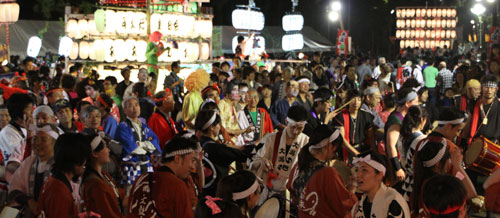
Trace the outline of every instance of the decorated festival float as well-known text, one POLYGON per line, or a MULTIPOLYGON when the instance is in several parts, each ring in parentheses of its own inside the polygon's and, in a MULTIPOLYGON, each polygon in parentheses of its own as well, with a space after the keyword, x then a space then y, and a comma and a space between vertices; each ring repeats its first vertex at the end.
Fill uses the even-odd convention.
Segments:
MULTIPOLYGON (((185 78, 193 69, 202 68, 210 69, 212 34, 212 15, 202 12, 201 3, 206 0, 186 1, 116 0, 102 0, 97 10, 92 14, 79 14, 71 13, 69 7, 66 11, 65 18, 65 29, 66 35, 60 39, 59 54, 66 56, 68 65, 79 62, 98 71, 102 79, 109 75, 115 76, 119 81, 123 79, 119 71, 127 66, 131 67, 131 81, 135 79, 140 68, 147 68, 149 72, 155 72, 158 79, 157 84, 163 84, 164 77, 170 73, 169 67, 172 61, 180 61, 187 70, 182 70, 179 76, 185 78)), ((163 87, 158 86, 158 91, 163 87)))

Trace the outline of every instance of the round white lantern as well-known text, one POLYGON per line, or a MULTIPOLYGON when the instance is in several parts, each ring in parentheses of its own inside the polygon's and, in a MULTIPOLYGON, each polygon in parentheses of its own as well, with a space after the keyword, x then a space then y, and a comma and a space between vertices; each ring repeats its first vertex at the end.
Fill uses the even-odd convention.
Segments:
POLYGON ((201 51, 200 58, 198 59, 203 60, 208 60, 210 56, 210 51, 209 44, 207 43, 202 43, 201 46, 201 51))
POLYGON ((99 32, 97 30, 95 20, 91 19, 92 20, 88 20, 88 29, 89 35, 99 35, 99 32))
POLYGON ((161 23, 162 16, 161 14, 155 13, 150 16, 150 26, 151 32, 158 31, 162 32, 162 30, 160 24, 164 25, 162 21, 161 23))
POLYGON ((212 30, 213 28, 212 21, 208 20, 197 20, 195 23, 195 37, 201 36, 203 38, 211 38, 212 36, 212 30))
POLYGON ((136 40, 131 39, 127 39, 125 42, 126 59, 130 61, 135 61, 137 57, 136 53, 136 49, 135 44, 136 46, 136 40))
POLYGON ((126 20, 127 13, 124 11, 118 11, 115 16, 116 22, 116 32, 119 34, 126 34, 127 32, 127 18, 126 20))
POLYGON ((104 39, 105 57, 105 62, 115 62, 116 50, 113 45, 114 45, 113 40, 109 39, 106 39, 105 41, 104 39))
POLYGON ((94 47, 94 42, 89 42, 88 45, 89 51, 88 55, 89 59, 94 60, 96 60, 95 52, 94 47))
POLYGON ((27 50, 27 54, 29 57, 33 57, 36 58, 38 55, 41 48, 42 42, 42 40, 37 36, 33 36, 29 39, 28 44, 27 50))
POLYGON ((72 48, 70 54, 69 58, 73 60, 77 59, 78 58, 79 46, 77 42, 73 42, 72 48))
POLYGON ((67 23, 66 24, 66 32, 69 37, 74 38, 78 37, 80 35, 79 31, 80 32, 79 26, 77 20, 73 19, 69 19, 67 23))
POLYGON ((78 22, 79 33, 76 38, 79 39, 83 38, 86 35, 88 35, 89 29, 88 25, 88 21, 85 19, 80 19, 78 22))
POLYGON ((88 59, 89 55, 89 49, 90 51, 89 44, 87 41, 81 41, 79 45, 79 55, 80 59, 84 59, 82 60, 88 59))
POLYGON ((97 9, 94 13, 94 18, 96 26, 96 30, 99 32, 103 32, 105 31, 106 19, 106 12, 102 9, 97 9))
MULTIPOLYGON (((133 28, 132 28, 135 33, 141 35, 146 35, 147 33, 147 27, 146 14, 142 12, 136 12, 134 15, 133 24, 133 28)), ((153 26, 153 23, 152 24, 153 26)))
POLYGON ((72 48, 73 43, 72 39, 66 36, 65 36, 60 39, 60 40, 58 52, 59 55, 64 56, 69 56, 72 48))
POLYGON ((143 62, 146 61, 146 56, 145 56, 147 48, 147 42, 143 40, 141 40, 136 42, 136 52, 137 56, 136 60, 139 62, 143 62))
POLYGON ((127 54, 125 41, 121 39, 116 39, 118 40, 114 40, 113 45, 114 50, 115 54, 115 60, 119 62, 123 61, 127 58, 127 54))
POLYGON ((18 3, 14 2, 9 2, 11 3, 0 3, 0 22, 3 23, 13 23, 18 21, 20 8, 18 3))
POLYGON ((95 40, 93 45, 93 49, 95 56, 95 60, 101 62, 103 62, 105 59, 105 52, 106 54, 105 48, 105 44, 104 40, 95 40))
POLYGON ((119 25, 119 21, 115 11, 111 10, 106 10, 105 13, 105 29, 106 33, 113 33, 116 31, 116 27, 119 25))

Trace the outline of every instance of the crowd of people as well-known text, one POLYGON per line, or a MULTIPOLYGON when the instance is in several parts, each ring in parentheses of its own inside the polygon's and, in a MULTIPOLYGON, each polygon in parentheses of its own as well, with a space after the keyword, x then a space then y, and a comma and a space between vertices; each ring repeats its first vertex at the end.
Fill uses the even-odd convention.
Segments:
POLYGON ((137 83, 130 80, 132 67, 121 68, 122 81, 118 82, 115 76, 100 77, 96 70, 83 74, 83 65, 73 64, 67 73, 60 67, 52 77, 47 66, 36 66, 33 59, 25 59, 13 77, 0 83, 4 104, 0 105, 0 149, 1 153, 0 202, 6 211, 14 211, 21 217, 187 217, 462 217, 480 213, 492 216, 500 214, 500 157, 487 151, 500 152, 500 105, 497 96, 500 73, 500 46, 494 45, 489 59, 476 61, 469 55, 458 56, 446 48, 427 51, 416 49, 403 50, 393 63, 382 57, 373 58, 360 55, 339 56, 314 53, 305 64, 278 64, 272 67, 247 62, 236 57, 232 62, 214 62, 210 73, 198 68, 185 78, 180 78, 181 63, 173 62, 163 84, 158 84, 158 76, 144 68, 138 69, 137 83))

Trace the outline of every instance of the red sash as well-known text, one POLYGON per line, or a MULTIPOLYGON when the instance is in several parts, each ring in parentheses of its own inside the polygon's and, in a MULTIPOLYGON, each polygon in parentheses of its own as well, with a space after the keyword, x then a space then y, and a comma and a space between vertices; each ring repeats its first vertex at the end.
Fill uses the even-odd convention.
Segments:
POLYGON ((462 95, 460 101, 460 110, 464 112, 466 112, 467 102, 466 97, 462 95))
POLYGON ((468 146, 470 146, 471 142, 477 131, 477 126, 479 119, 479 113, 481 101, 479 99, 475 104, 472 117, 472 123, 470 129, 470 137, 468 141, 468 146))
MULTIPOLYGON (((344 110, 343 113, 344 131, 344 137, 347 141, 347 142, 351 143, 350 140, 350 123, 349 112, 346 110, 344 110)), ((348 152, 344 146, 343 145, 342 150, 344 162, 348 163, 348 152)))

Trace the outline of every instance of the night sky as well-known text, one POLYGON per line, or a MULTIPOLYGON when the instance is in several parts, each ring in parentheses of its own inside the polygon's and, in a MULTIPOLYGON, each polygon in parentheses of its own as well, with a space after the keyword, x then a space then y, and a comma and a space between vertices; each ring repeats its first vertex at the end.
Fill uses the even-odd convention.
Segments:
MULTIPOLYGON (((454 6, 461 5, 464 7, 457 7, 459 16, 468 16, 462 20, 468 20, 464 23, 469 23, 470 11, 465 6, 473 4, 474 0, 433 0, 429 1, 419 0, 340 0, 343 4, 342 8, 343 18, 345 28, 349 30, 355 45, 359 50, 366 51, 370 50, 375 54, 382 54, 395 51, 395 43, 391 43, 390 36, 394 36, 395 20, 395 15, 391 15, 390 11, 398 6, 425 6, 426 2, 430 6, 454 6)), ((299 5, 296 10, 301 12, 305 19, 305 25, 310 26, 332 41, 335 41, 337 31, 340 27, 338 22, 334 23, 328 21, 327 17, 329 6, 333 0, 299 0, 299 5)), ((50 14, 50 20, 57 20, 64 15, 64 1, 69 2, 74 6, 81 6, 83 3, 95 9, 97 0, 40 0, 36 1, 28 0, 17 0, 21 7, 20 19, 46 19, 38 9, 42 3, 50 6, 51 11, 44 14, 50 14)), ((266 18, 266 26, 281 26, 281 18, 286 12, 291 11, 292 5, 291 0, 255 0, 256 6, 261 8, 266 18)), ((214 25, 231 25, 231 12, 237 5, 248 4, 248 0, 211 0, 211 2, 203 4, 203 6, 209 6, 214 8, 214 25)), ((461 24, 460 19, 457 26, 461 24)))

